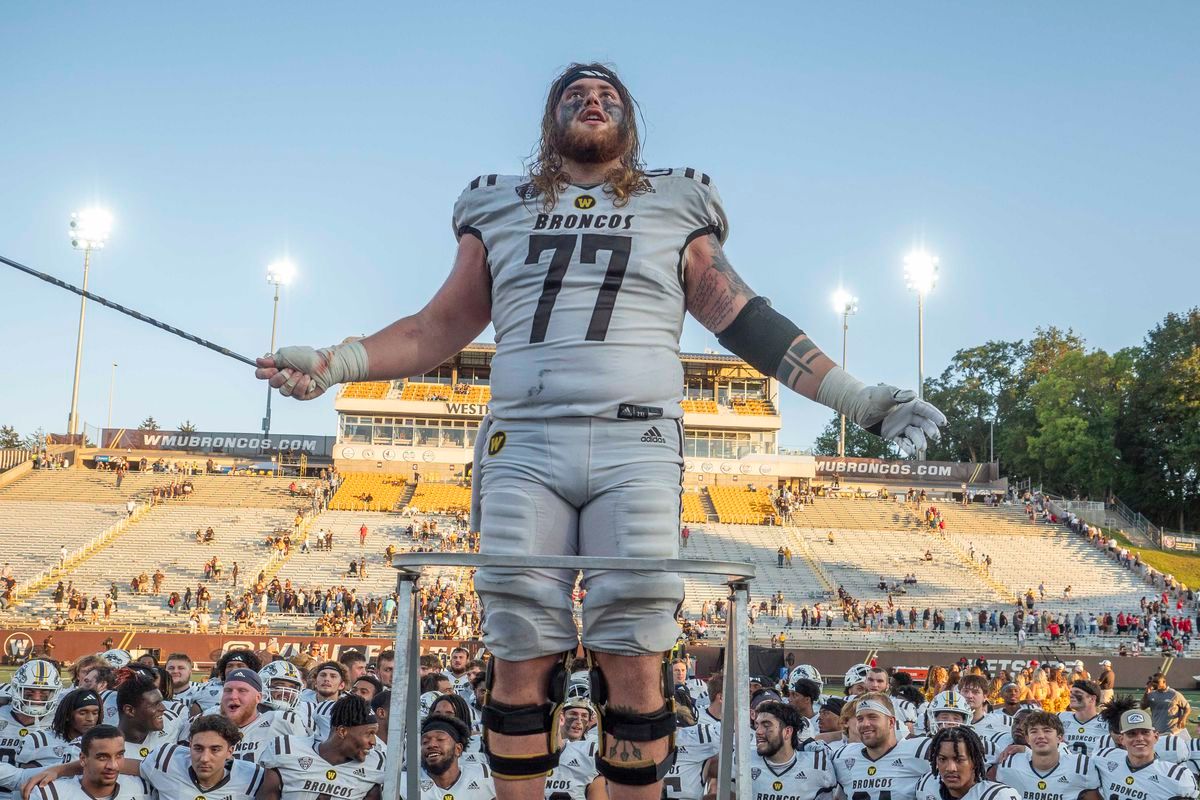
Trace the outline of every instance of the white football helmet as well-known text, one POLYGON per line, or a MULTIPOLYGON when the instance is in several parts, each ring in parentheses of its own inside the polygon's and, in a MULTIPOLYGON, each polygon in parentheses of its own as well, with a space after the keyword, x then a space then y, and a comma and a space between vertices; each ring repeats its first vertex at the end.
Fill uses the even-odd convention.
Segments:
POLYGON ((12 700, 13 711, 38 719, 49 716, 55 710, 63 685, 57 668, 47 660, 32 660, 20 666, 11 678, 12 700), (29 697, 32 692, 44 693, 44 699, 36 699, 29 697))
POLYGON ((132 657, 128 652, 122 649, 110 649, 99 654, 99 658, 106 662, 113 670, 117 670, 128 665, 132 661, 132 657))
POLYGON ((258 672, 263 688, 263 701, 273 708, 280 710, 293 710, 298 704, 304 685, 303 675, 295 665, 285 659, 268 663, 258 672))
POLYGON ((790 671, 787 681, 789 688, 793 688, 799 680, 803 679, 813 681, 818 685, 818 688, 823 690, 824 686, 824 682, 820 672, 813 665, 802 664, 795 667, 790 671))
POLYGON ((419 718, 423 720, 428 717, 437 698, 442 697, 441 693, 434 691, 429 691, 420 695, 419 702, 419 718))
POLYGON ((938 693, 929 704, 927 710, 927 729, 931 732, 936 732, 945 728, 967 723, 973 717, 973 712, 964 697, 958 692, 951 690, 938 693), (953 713, 961 716, 961 721, 956 723, 944 720, 936 720, 939 713, 953 713))
POLYGON ((590 681, 585 672, 582 679, 577 679, 572 675, 566 690, 566 700, 570 700, 578 698, 585 700, 590 699, 590 681))
POLYGON ((845 674, 843 684, 845 689, 848 690, 852 687, 858 684, 865 683, 867 675, 870 671, 870 665, 860 663, 852 666, 845 674))

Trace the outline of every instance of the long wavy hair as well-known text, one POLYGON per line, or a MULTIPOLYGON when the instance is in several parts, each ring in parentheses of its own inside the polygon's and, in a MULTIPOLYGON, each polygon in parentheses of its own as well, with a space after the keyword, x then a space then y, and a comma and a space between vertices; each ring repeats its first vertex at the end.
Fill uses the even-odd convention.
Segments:
POLYGON ((646 184, 644 166, 641 160, 641 143, 636 117, 641 114, 637 103, 611 67, 595 62, 586 64, 572 63, 563 70, 552 83, 546 99, 539 140, 527 165, 527 172, 534 187, 541 196, 543 209, 548 211, 556 204, 560 194, 570 184, 570 177, 564 170, 562 156, 554 147, 558 103, 565 87, 563 83, 567 78, 581 70, 599 73, 606 76, 617 91, 625 110, 619 133, 627 145, 616 167, 609 171, 605 177, 604 193, 612 198, 615 206, 620 207, 626 204, 632 196, 644 192, 646 184))

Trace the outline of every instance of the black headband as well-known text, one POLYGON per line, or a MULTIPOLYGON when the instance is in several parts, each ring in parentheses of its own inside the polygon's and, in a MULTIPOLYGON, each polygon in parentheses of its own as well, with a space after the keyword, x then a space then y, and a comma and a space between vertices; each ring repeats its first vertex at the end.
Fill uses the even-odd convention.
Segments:
POLYGON ((442 731, 448 734, 458 743, 465 746, 470 737, 470 730, 468 726, 456 717, 451 717, 444 715, 430 715, 421 726, 422 735, 434 731, 442 731))
POLYGON ((625 88, 621 82, 614 74, 596 69, 580 68, 573 71, 564 76, 560 82, 556 100, 560 100, 568 87, 575 82, 582 79, 598 79, 608 82, 620 91, 624 92, 625 88))
POLYGON ((100 700, 98 696, 94 691, 88 690, 81 690, 73 693, 69 703, 71 712, 87 707, 100 705, 100 700))

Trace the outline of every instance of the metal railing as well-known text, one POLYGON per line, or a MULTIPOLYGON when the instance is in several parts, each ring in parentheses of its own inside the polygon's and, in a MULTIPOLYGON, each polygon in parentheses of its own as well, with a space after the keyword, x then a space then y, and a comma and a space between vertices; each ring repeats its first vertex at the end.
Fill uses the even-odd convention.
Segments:
POLYGON ((30 460, 34 457, 34 451, 29 449, 21 448, 6 448, 0 450, 0 473, 30 460))
POLYGON ((1163 532, 1140 513, 1132 509, 1118 498, 1114 497, 1108 508, 1122 518, 1128 526, 1138 531, 1149 540, 1154 543, 1161 549, 1163 532))
POLYGON ((739 688, 748 684, 749 658, 746 609, 749 603, 749 581, 755 577, 755 566, 743 563, 678 559, 646 559, 566 556, 508 556, 454 553, 398 553, 394 558, 400 602, 394 649, 397 658, 391 688, 393 698, 402 698, 403 713, 389 714, 388 728, 388 763, 382 800, 400 800, 401 752, 406 753, 405 798, 420 798, 419 670, 420 650, 420 624, 417 591, 423 567, 439 566, 541 569, 609 570, 690 574, 723 577, 730 590, 728 616, 731 621, 725 637, 725 685, 733 688, 723 693, 722 719, 733 723, 722 725, 717 797, 729 798, 734 781, 733 770, 737 770, 736 786, 750 787, 749 758, 743 757, 735 766, 733 756, 735 749, 744 754, 751 752, 748 699, 739 688))

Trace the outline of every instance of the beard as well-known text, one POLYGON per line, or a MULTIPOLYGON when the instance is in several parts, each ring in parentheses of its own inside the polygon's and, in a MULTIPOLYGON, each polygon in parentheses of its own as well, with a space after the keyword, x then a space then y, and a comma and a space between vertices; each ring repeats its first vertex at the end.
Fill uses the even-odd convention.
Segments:
POLYGON ((565 129, 561 124, 554 124, 552 147, 562 157, 579 163, 596 164, 609 162, 620 158, 628 150, 628 134, 623 125, 607 126, 597 131, 589 130, 586 126, 569 124, 565 129))
POLYGON ((431 764, 423 758, 421 767, 431 776, 439 776, 447 772, 451 765, 456 762, 452 759, 445 759, 441 760, 436 764, 431 764))

